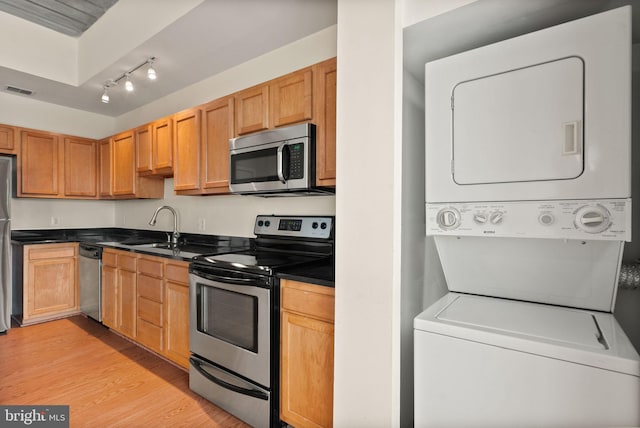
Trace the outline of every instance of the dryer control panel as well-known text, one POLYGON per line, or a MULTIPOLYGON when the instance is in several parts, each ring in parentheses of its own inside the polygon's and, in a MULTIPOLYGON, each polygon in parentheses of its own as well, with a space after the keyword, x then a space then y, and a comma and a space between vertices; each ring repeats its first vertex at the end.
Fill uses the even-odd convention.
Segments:
POLYGON ((431 235, 487 236, 570 239, 631 241, 631 199, 607 199, 602 200, 521 201, 511 202, 476 202, 426 205, 426 234, 431 235))

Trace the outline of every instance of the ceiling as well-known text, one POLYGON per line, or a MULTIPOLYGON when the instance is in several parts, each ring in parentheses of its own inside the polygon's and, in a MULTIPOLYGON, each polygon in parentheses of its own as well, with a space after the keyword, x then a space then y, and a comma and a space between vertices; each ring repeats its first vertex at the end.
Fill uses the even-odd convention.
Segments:
POLYGON ((75 37, 79 36, 98 20, 118 0, 18 0, 0 0, 0 11, 5 12, 67 35, 75 37))
MULTIPOLYGON (((22 71, 14 66, 9 66, 0 58, 0 90, 10 94, 113 117, 119 116, 214 75, 336 24, 337 20, 337 0, 201 0, 190 0, 196 6, 136 46, 123 46, 130 40, 117 33, 121 28, 113 27, 114 43, 119 43, 118 48, 126 48, 126 53, 98 70, 87 80, 76 85, 22 71), (146 66, 131 76, 136 90, 130 94, 124 91, 123 82, 110 90, 111 101, 107 104, 100 102, 104 83, 139 65, 152 55, 158 58, 154 65, 158 78, 153 82, 145 78, 146 66), (33 95, 26 95, 7 89, 8 86, 31 91, 33 95)), ((119 6, 136 7, 140 3, 140 17, 146 17, 145 5, 154 5, 152 0, 90 0, 90 4, 105 6, 116 3, 97 22, 116 12, 119 6)), ((68 5, 81 5, 86 0, 20 0, 25 3, 45 4, 50 8, 64 8, 69 12, 68 5)), ((20 4, 15 0, 0 0, 5 6, 20 4)), ((5 12, 15 16, 20 16, 16 9, 4 8, 5 12)), ((21 37, 15 34, 4 34, 0 25, 0 37, 21 37)), ((70 39, 83 41, 85 35, 70 39)))

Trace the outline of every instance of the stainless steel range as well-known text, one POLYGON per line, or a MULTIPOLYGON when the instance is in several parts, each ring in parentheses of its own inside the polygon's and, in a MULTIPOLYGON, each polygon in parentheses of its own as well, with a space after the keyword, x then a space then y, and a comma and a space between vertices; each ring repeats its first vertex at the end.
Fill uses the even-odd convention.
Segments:
POLYGON ((279 291, 275 274, 280 270, 303 264, 314 264, 333 256, 334 217, 288 216, 257 216, 254 228, 257 237, 251 249, 225 254, 197 256, 190 265, 190 343, 192 355, 190 362, 190 388, 222 408, 255 427, 275 426, 279 424, 278 382, 279 362, 279 291))

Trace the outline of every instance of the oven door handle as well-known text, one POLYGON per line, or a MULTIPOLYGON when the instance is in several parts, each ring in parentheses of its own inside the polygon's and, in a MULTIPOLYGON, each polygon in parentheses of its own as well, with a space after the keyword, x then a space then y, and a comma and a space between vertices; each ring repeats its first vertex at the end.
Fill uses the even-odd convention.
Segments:
POLYGON ((245 278, 229 277, 221 275, 209 273, 206 273, 200 270, 192 272, 197 276, 210 280, 223 283, 237 285, 245 285, 254 286, 265 281, 264 277, 258 278, 253 277, 251 278, 245 278))
MULTIPOLYGON (((267 401, 270 397, 262 391, 255 389, 249 389, 230 383, 219 378, 210 373, 202 368, 203 363, 200 361, 191 357, 190 362, 195 369, 202 375, 209 380, 213 382, 226 389, 242 394, 267 401)), ((210 366, 210 368, 216 370, 215 368, 210 366)))

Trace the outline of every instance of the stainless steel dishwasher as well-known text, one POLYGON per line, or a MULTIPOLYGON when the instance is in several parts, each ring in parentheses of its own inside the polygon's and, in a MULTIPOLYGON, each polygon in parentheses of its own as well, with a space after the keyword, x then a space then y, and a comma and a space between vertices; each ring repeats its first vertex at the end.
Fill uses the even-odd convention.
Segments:
POLYGON ((79 277, 80 299, 80 308, 83 313, 92 318, 100 322, 102 321, 101 312, 101 265, 102 247, 88 244, 79 244, 79 277))

